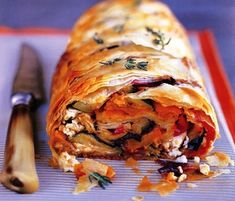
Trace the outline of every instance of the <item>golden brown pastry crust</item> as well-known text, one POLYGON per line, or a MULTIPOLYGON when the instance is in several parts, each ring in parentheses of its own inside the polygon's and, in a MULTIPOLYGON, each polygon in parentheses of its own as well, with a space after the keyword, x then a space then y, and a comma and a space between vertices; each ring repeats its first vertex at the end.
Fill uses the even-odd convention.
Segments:
MULTIPOLYGON (((182 108, 187 112, 191 109, 202 111, 211 118, 213 124, 212 126, 218 136, 218 126, 216 116, 205 89, 202 78, 194 60, 194 56, 188 41, 185 31, 166 5, 157 1, 145 0, 138 4, 133 0, 113 0, 102 2, 89 9, 78 21, 74 27, 66 50, 59 62, 53 77, 50 104, 47 120, 47 132, 51 137, 59 127, 63 119, 67 106, 75 101, 80 101, 84 104, 92 111, 99 109, 111 95, 125 87, 132 84, 136 80, 142 79, 153 80, 160 80, 168 78, 172 78, 177 82, 177 86, 165 83, 157 87, 147 89, 137 94, 130 94, 129 96, 134 99, 151 99, 165 106, 169 106, 173 105, 182 108), (125 68, 125 63, 128 58, 134 58, 148 60, 148 67, 146 71, 137 68, 130 70, 125 68), (157 37, 152 31, 159 31, 164 34, 164 42, 170 42, 166 45, 158 45, 152 42, 157 37), (115 62, 111 65, 106 65, 99 63, 112 60, 119 57, 120 61, 115 62)), ((211 149, 214 139, 212 139, 209 149, 211 149)), ((188 112, 189 116, 193 114, 188 112)))

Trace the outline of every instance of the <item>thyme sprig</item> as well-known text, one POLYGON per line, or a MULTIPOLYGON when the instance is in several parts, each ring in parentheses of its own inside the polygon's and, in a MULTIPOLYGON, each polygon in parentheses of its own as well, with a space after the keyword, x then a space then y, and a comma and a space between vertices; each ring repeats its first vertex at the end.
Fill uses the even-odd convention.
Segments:
POLYGON ((92 173, 91 173, 88 178, 90 179, 88 180, 92 183, 94 180, 97 181, 98 185, 102 188, 105 189, 105 186, 109 185, 107 184, 112 184, 111 180, 109 180, 111 179, 105 176, 103 176, 96 172, 92 173))
POLYGON ((105 65, 112 65, 116 62, 120 61, 122 59, 120 58, 113 58, 115 59, 111 59, 106 61, 101 61, 98 63, 105 65))
POLYGON ((96 32, 93 36, 93 40, 98 44, 103 44, 104 42, 104 41, 96 32))
POLYGON ((136 60, 132 58, 128 58, 125 64, 126 69, 130 69, 128 70, 135 68, 136 66, 136 60))
POLYGON ((143 61, 137 62, 136 59, 132 58, 128 58, 125 64, 126 69, 130 70, 136 68, 147 71, 147 69, 148 61, 143 61))
POLYGON ((166 47, 165 46, 169 44, 171 40, 171 38, 170 38, 166 41, 164 33, 159 30, 160 31, 155 31, 151 28, 150 27, 146 27, 146 30, 156 37, 156 38, 153 39, 153 43, 157 45, 160 45, 161 46, 161 50, 162 50, 166 47))
POLYGON ((141 69, 142 70, 147 70, 147 68, 146 68, 148 64, 148 61, 142 61, 137 63, 137 68, 141 69))

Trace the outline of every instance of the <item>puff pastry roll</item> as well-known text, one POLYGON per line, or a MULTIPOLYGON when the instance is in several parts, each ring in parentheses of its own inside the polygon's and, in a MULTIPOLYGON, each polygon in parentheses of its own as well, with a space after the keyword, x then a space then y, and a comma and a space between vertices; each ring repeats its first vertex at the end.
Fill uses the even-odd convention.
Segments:
POLYGON ((123 159, 131 156, 138 159, 166 158, 171 159, 184 155, 188 157, 203 156, 211 150, 215 139, 219 136, 216 115, 210 102, 186 34, 184 29, 166 5, 157 1, 141 0, 112 0, 102 2, 89 9, 85 14, 81 16, 74 27, 66 50, 58 63, 52 82, 51 100, 47 120, 47 131, 50 138, 49 142, 53 156, 56 160, 62 152, 66 152, 70 155, 88 157, 97 157, 113 159, 123 159))

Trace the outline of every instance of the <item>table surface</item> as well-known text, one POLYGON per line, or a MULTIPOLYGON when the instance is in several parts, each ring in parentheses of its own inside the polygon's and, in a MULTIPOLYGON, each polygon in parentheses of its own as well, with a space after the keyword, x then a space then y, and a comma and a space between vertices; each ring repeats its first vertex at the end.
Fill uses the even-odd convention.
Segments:
MULTIPOLYGON (((225 69, 230 81, 234 94, 235 92, 235 58, 234 54, 235 40, 235 0, 162 0, 169 5, 175 14, 187 29, 195 29, 199 30, 208 28, 212 30, 216 37, 219 49, 225 69)), ((77 18, 88 8, 99 1, 97 0, 48 0, 33 1, 31 0, 0 0, 0 25, 14 27, 14 28, 31 27, 42 27, 65 28, 67 29, 72 27, 77 18)))

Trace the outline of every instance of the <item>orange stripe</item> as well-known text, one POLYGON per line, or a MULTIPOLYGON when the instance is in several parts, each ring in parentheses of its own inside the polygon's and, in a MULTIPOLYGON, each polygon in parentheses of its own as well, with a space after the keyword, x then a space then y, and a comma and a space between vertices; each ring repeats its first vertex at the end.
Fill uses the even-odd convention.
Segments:
POLYGON ((215 87, 216 92, 227 122, 234 141, 235 143, 235 101, 231 86, 230 87, 229 81, 224 71, 222 63, 220 58, 219 55, 214 36, 211 31, 201 31, 203 32, 199 32, 199 37, 203 53, 205 57, 212 80, 215 87))
POLYGON ((41 35, 39 34, 48 35, 55 35, 53 34, 68 35, 70 32, 70 30, 66 29, 62 29, 44 28, 33 27, 31 28, 13 28, 2 26, 0 26, 0 34, 3 35, 41 35))

